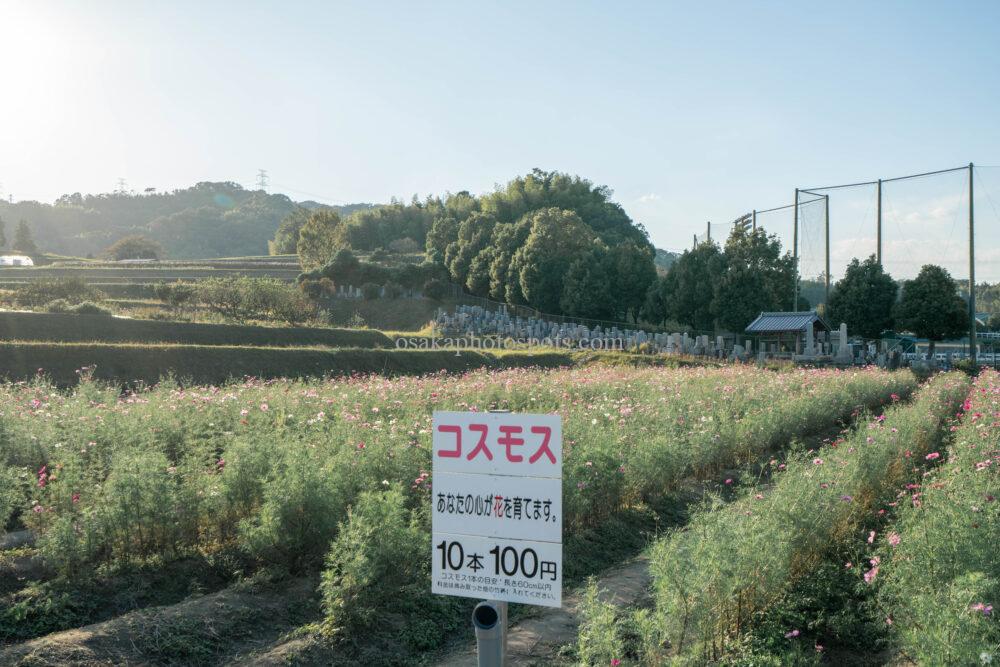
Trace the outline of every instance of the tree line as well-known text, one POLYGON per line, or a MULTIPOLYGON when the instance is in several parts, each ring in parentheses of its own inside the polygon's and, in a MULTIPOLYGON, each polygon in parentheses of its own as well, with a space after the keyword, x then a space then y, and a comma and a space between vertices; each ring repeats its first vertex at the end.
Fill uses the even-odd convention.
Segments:
POLYGON ((446 195, 354 212, 344 217, 332 211, 297 212, 284 220, 272 246, 276 251, 289 249, 278 242, 298 232, 296 249, 305 270, 323 269, 339 250, 371 251, 388 249, 425 251, 428 264, 442 268, 449 279, 468 293, 512 304, 527 305, 543 312, 595 319, 634 320, 640 316, 650 286, 657 280, 653 247, 644 228, 632 221, 621 206, 611 200, 612 190, 576 176, 537 169, 479 197, 464 191, 446 195))
MULTIPOLYGON (((796 278, 794 260, 789 253, 782 253, 778 238, 763 231, 735 227, 722 249, 713 242, 705 242, 683 253, 651 289, 643 312, 649 321, 685 325, 701 331, 719 331, 741 332, 762 312, 791 310, 796 278)), ((856 258, 848 265, 844 277, 832 286, 829 301, 819 310, 835 326, 842 322, 847 324, 849 333, 869 340, 880 339, 886 332, 905 331, 930 341, 933 355, 933 342, 961 337, 969 332, 968 303, 961 295, 958 284, 942 266, 925 265, 913 280, 898 282, 887 273, 873 255, 862 261, 856 258)), ((807 310, 811 305, 799 295, 796 310, 807 310)))

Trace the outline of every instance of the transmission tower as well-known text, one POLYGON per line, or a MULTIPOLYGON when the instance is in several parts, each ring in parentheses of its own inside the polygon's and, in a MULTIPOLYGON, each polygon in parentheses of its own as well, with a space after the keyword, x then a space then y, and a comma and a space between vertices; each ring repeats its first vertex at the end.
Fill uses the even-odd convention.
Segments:
POLYGON ((256 184, 258 190, 265 191, 268 184, 268 178, 267 171, 263 169, 259 169, 258 172, 256 184))
POLYGON ((117 180, 118 186, 117 193, 122 194, 126 194, 126 180, 123 178, 118 178, 117 180))

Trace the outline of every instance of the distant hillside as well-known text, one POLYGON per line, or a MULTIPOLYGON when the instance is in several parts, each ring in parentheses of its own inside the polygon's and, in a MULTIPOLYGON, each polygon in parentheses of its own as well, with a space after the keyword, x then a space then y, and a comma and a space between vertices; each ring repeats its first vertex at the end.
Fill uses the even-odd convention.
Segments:
POLYGON ((657 248, 655 250, 654 263, 659 270, 666 271, 678 260, 681 254, 657 248))
MULTIPOLYGON (((0 219, 5 220, 8 238, 20 220, 27 222, 39 251, 57 254, 95 257, 117 240, 127 235, 142 234, 160 242, 168 258, 183 259, 267 254, 269 244, 284 217, 301 205, 284 195, 248 190, 233 182, 201 182, 191 187, 166 193, 149 192, 141 194, 125 193, 90 195, 73 194, 60 197, 54 204, 26 201, 11 203, 0 201, 0 219)), ((341 207, 328 207, 346 214, 359 209, 370 208, 371 204, 354 204, 341 207)), ((300 204, 308 209, 325 208, 322 204, 310 201, 300 204)))

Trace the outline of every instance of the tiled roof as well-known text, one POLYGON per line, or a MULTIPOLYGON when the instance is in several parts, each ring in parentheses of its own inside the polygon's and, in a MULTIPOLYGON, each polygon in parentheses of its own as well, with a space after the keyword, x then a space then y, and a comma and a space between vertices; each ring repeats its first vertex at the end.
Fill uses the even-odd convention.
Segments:
POLYGON ((804 332, 808 323, 813 321, 814 331, 829 330, 831 329, 815 311, 806 311, 804 312, 763 312, 745 329, 746 333, 770 333, 796 331, 804 332))

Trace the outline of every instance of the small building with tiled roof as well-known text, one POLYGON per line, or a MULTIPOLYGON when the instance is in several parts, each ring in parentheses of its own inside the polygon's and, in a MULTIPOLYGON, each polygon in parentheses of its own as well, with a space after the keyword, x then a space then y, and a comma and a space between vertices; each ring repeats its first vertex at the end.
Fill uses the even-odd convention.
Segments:
POLYGON ((829 339, 828 334, 832 329, 816 311, 803 311, 801 312, 763 312, 745 329, 746 333, 756 338, 758 348, 776 356, 786 356, 801 355, 812 345, 812 355, 817 353, 817 341, 829 339))

